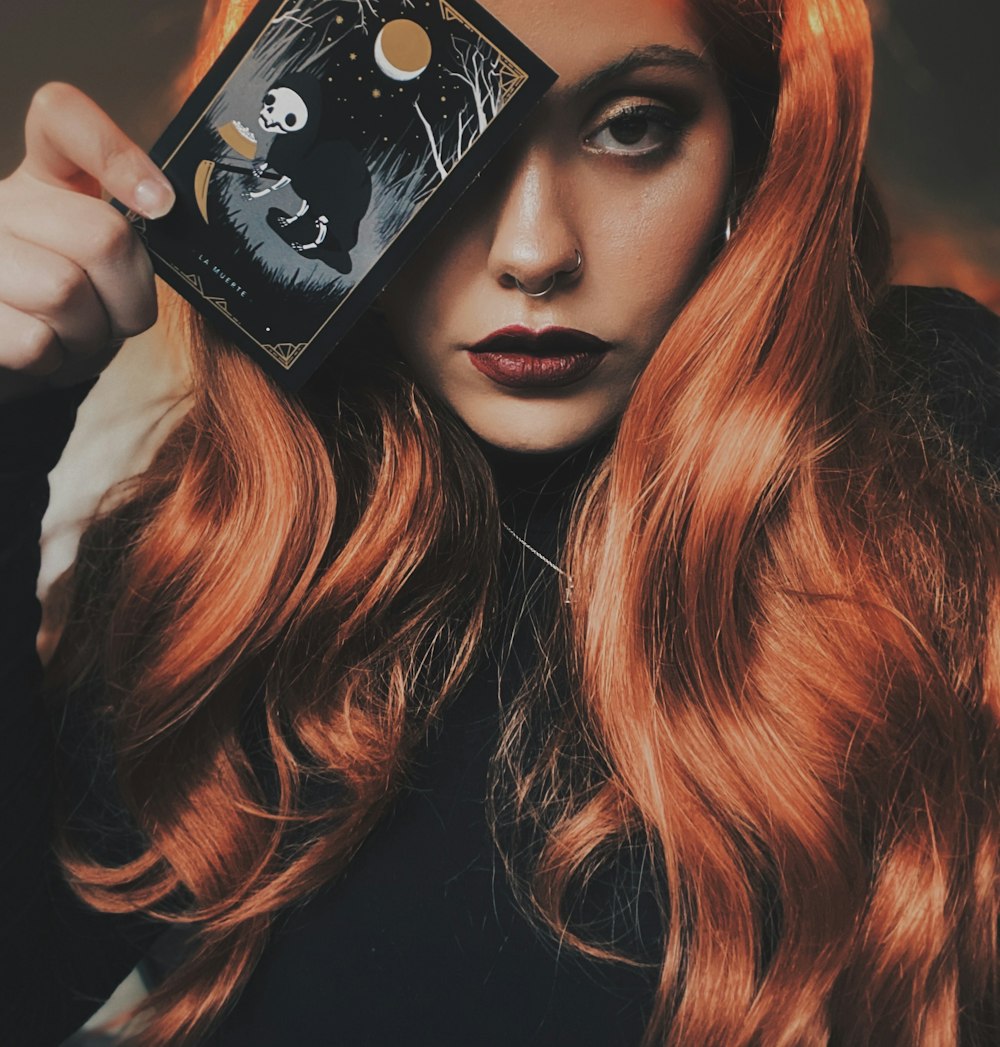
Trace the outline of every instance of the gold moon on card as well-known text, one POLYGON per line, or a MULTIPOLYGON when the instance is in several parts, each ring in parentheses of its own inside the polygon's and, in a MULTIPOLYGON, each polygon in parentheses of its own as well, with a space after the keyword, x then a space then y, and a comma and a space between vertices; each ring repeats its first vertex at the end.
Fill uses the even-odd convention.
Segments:
POLYGON ((379 69, 387 76, 398 81, 405 81, 414 79, 424 72, 430 62, 432 50, 430 38, 425 29, 417 23, 409 19, 396 19, 387 23, 378 34, 375 44, 375 61, 379 69))

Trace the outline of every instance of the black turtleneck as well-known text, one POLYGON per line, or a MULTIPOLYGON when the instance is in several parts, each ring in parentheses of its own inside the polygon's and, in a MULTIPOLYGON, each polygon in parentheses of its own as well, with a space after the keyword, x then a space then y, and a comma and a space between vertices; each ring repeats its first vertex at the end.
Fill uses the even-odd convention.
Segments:
MULTIPOLYGON (((244 994, 209 1042, 214 1047, 253 1047, 283 1043, 337 1047, 371 1047, 561 1045, 604 1047, 639 1045, 651 999, 649 975, 624 966, 583 960, 527 920, 516 905, 486 819, 487 771, 497 743, 502 710, 533 660, 538 609, 553 592, 553 569, 505 532, 501 577, 514 634, 486 651, 462 692, 452 701, 418 757, 400 797, 361 848, 340 880, 282 919, 244 994)), ((557 561, 562 526, 574 492, 608 445, 603 438, 568 454, 527 455, 482 446, 496 479, 502 518, 545 557, 557 561)))

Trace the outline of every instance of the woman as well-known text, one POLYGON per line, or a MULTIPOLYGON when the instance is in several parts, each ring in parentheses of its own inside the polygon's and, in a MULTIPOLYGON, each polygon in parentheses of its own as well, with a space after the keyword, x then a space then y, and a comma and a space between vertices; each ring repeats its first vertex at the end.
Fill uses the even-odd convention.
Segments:
MULTIPOLYGON (((72 409, 116 342, 153 322, 148 261, 117 215, 85 194, 100 186, 152 216, 171 203, 154 170, 89 101, 60 85, 42 91, 28 119, 26 164, 0 188, 8 494, 6 698, 13 850, 4 869, 22 977, 16 988, 25 1043, 58 1042, 156 941, 158 985, 132 1028, 139 1044, 349 1044, 988 1045, 1000 1034, 997 952, 1000 515, 996 500, 997 321, 955 293, 886 291, 887 237, 861 167, 870 89, 870 40, 861 0, 623 0, 617 4, 490 0, 487 6, 561 75, 536 112, 300 398, 286 395, 196 320, 188 328, 196 375, 189 413, 121 507, 91 526, 76 565, 74 602, 47 680, 61 767, 57 876, 46 864, 44 807, 51 789, 28 613, 44 475, 72 424, 72 409)), ((234 0, 208 12, 206 62, 246 10, 234 0)))

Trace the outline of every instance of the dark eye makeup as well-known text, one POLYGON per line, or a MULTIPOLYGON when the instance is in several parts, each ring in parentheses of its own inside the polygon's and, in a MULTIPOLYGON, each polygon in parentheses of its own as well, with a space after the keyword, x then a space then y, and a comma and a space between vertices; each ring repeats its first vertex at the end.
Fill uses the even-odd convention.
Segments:
POLYGON ((697 117, 700 107, 696 99, 685 93, 665 104, 661 101, 652 101, 652 95, 636 91, 612 104, 599 105, 596 128, 585 135, 584 139, 591 151, 640 163, 664 159, 674 152, 681 143, 687 130, 697 117))
POLYGON ((597 151, 630 155, 637 158, 658 155, 675 146, 679 141, 684 129, 676 112, 654 103, 621 107, 594 133, 586 137, 591 142, 603 137, 607 145, 597 151), (651 139, 645 148, 632 148, 647 139, 651 139))

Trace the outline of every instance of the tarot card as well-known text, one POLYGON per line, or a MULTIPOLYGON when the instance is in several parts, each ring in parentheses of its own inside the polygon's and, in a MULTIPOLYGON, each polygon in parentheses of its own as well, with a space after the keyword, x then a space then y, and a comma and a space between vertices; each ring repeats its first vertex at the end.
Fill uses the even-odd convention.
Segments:
POLYGON ((494 156, 556 79, 556 74, 474 0, 262 0, 150 153, 177 190, 177 205, 166 218, 151 222, 129 213, 148 247, 158 272, 288 389, 297 389, 324 360, 398 270, 494 156))

